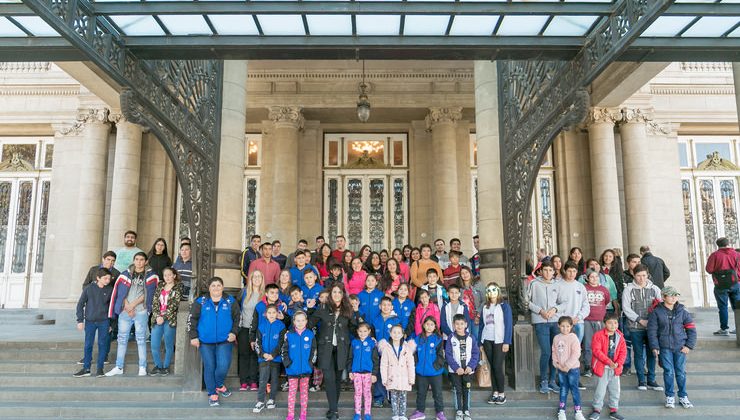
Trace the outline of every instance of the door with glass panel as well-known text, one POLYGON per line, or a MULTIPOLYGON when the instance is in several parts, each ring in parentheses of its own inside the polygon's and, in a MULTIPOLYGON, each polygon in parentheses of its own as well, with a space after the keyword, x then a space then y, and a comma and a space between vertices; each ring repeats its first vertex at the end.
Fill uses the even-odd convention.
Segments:
POLYGON ((50 181, 44 178, 0 178, 0 306, 6 308, 34 307, 38 305, 43 269, 43 254, 46 232, 46 227, 50 181))

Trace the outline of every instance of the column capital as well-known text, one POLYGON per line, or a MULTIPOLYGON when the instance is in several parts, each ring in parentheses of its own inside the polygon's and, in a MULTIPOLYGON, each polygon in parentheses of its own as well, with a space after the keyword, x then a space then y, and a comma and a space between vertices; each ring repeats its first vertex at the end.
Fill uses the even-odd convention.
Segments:
POLYGON ((73 136, 81 134, 87 124, 96 123, 101 123, 106 124, 108 121, 108 116, 111 111, 107 108, 81 108, 77 110, 77 114, 74 122, 53 124, 52 127, 57 134, 65 136, 69 135, 73 136))
POLYGON ((606 123, 614 124, 622 120, 622 111, 618 108, 613 108, 593 107, 589 109, 586 124, 589 125, 595 124, 606 123))
POLYGON ((666 136, 676 131, 674 125, 669 123, 663 124, 653 121, 648 121, 646 127, 647 134, 655 136, 666 136))
POLYGON ((268 117, 273 123, 289 125, 299 130, 303 129, 305 121, 305 119, 302 113, 303 107, 301 106, 272 106, 268 107, 268 117))
POLYGON ((646 123, 653 120, 653 109, 631 108, 621 108, 622 119, 621 123, 646 123))
POLYGON ((427 130, 432 130, 435 125, 441 123, 457 123, 462 117, 462 107, 430 107, 427 115, 425 119, 427 130))

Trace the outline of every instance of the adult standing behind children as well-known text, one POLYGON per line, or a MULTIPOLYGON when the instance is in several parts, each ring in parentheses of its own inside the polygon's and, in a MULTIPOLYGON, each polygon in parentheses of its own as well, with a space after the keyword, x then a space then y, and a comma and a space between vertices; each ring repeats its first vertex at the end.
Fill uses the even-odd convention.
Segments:
POLYGON ((182 292, 182 300, 189 300, 191 296, 192 278, 193 271, 192 270, 191 244, 189 242, 180 244, 179 256, 172 266, 177 272, 180 278, 183 289, 182 292))
POLYGON ((670 271, 666 265, 664 260, 652 254, 649 246, 645 245, 640 247, 641 263, 647 267, 649 272, 651 281, 658 287, 662 289, 670 276, 670 271))
POLYGON ((420 288, 427 283, 427 274, 428 270, 433 269, 437 272, 437 278, 440 279, 444 276, 442 270, 438 263, 431 259, 432 251, 430 244, 421 244, 420 253, 421 258, 417 261, 411 263, 410 272, 411 281, 415 287, 420 288))
POLYGON ((163 269, 172 265, 172 260, 169 254, 167 244, 164 238, 159 237, 155 240, 148 254, 148 264, 161 280, 163 277, 163 269))
POLYGON ((124 232, 124 247, 115 251, 116 255, 115 265, 115 269, 121 272, 127 269, 133 262, 134 255, 140 252, 144 252, 140 248, 136 247, 137 233, 132 230, 124 232))
POLYGON ((260 245, 260 249, 261 257, 251 262, 249 267, 248 274, 251 275, 254 271, 258 270, 263 274, 265 284, 277 284, 281 270, 279 263, 273 260, 272 255, 272 249, 273 245, 269 242, 265 242, 260 245))

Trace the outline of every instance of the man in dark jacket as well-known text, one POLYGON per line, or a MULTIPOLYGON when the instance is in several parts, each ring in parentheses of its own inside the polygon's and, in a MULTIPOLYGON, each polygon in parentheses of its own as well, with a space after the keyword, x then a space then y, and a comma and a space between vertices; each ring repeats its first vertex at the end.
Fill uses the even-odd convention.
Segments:
POLYGON ((712 277, 714 284, 714 294, 718 307, 720 323, 720 329, 714 332, 714 335, 727 336, 737 331, 730 331, 728 323, 728 303, 735 310, 738 299, 740 301, 740 285, 737 280, 740 275, 740 255, 731 247, 729 239, 722 237, 717 239, 716 243, 719 249, 711 254, 708 259, 705 269, 712 277))
POLYGON ((105 268, 111 272, 111 278, 110 282, 112 283, 116 281, 120 273, 114 266, 116 261, 117 256, 115 252, 111 251, 108 251, 103 254, 101 264, 94 265, 90 268, 86 277, 82 284, 83 289, 90 284, 96 282, 96 276, 100 268, 105 268))
POLYGON ((113 289, 109 284, 111 280, 111 272, 105 268, 98 268, 95 274, 96 282, 85 287, 78 301, 76 312, 77 322, 77 329, 85 331, 83 366, 81 370, 73 375, 77 377, 91 376, 91 368, 93 344, 97 332, 98 340, 97 377, 103 377, 103 366, 108 354, 110 343, 109 333, 110 323, 108 316, 108 309, 113 289))
POLYGON ((641 261, 642 264, 647 266, 650 274, 652 283, 662 289, 670 276, 670 272, 665 263, 662 259, 653 255, 650 251, 649 246, 640 246, 640 252, 642 256, 641 261))

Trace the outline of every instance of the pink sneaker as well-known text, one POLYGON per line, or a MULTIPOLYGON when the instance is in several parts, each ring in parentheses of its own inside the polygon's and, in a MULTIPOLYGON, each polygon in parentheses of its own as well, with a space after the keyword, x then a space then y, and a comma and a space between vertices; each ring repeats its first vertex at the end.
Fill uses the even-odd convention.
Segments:
POLYGON ((299 418, 299 420, 307 420, 307 415, 305 414, 301 414, 299 418))
POLYGON ((249 391, 258 391, 258 387, 257 383, 251 383, 249 387, 249 391))
POLYGON ((240 391, 247 391, 248 389, 248 384, 244 383, 240 384, 239 392, 240 391))
POLYGON ((424 413, 420 411, 415 411, 409 418, 409 420, 423 420, 426 418, 424 413))
POLYGON ((286 416, 285 420, 294 420, 294 417, 292 416, 286 416))
POLYGON ((436 413, 436 420, 447 420, 445 415, 444 412, 440 412, 436 413))

